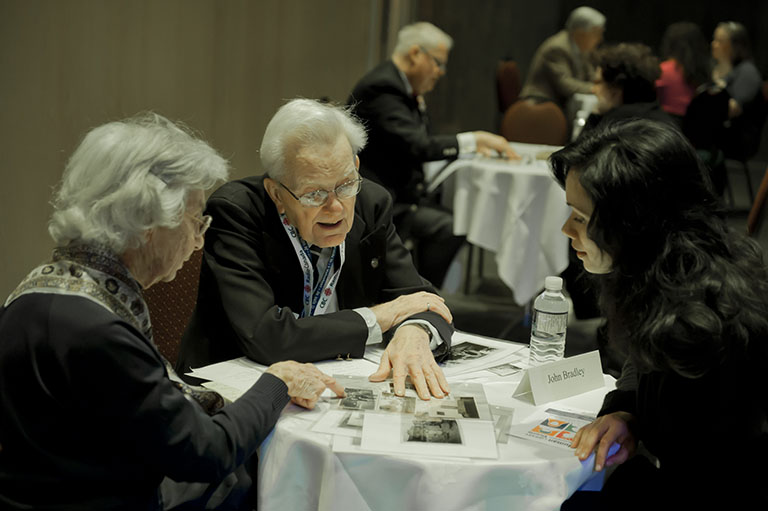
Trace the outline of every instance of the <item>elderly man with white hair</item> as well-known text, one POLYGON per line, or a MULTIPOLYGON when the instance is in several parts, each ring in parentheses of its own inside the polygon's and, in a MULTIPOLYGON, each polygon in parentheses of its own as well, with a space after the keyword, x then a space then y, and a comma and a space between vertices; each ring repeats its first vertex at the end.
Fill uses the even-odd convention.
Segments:
POLYGON ((183 338, 178 363, 179 371, 245 355, 265 365, 289 358, 304 362, 363 356, 366 345, 389 341, 378 371, 370 379, 384 381, 392 371, 396 394, 402 395, 407 374, 422 398, 441 397, 450 390, 432 352, 445 355, 450 345, 452 316, 444 302, 418 274, 392 223, 392 200, 384 188, 359 176, 360 159, 357 155, 366 144, 366 134, 361 124, 345 109, 309 99, 295 99, 280 108, 266 128, 261 148, 261 159, 267 174, 230 182, 215 192, 207 203, 206 213, 213 217, 202 262, 198 301, 192 320, 183 338))
POLYGON ((505 157, 518 158, 503 137, 483 131, 439 135, 431 132, 424 95, 432 90, 445 73, 449 54, 454 41, 444 32, 426 21, 404 26, 399 32, 396 46, 390 59, 371 70, 356 84, 347 102, 369 131, 369 142, 361 154, 361 167, 363 175, 385 186, 393 196, 395 202, 394 221, 402 237, 419 243, 414 254, 419 272, 437 286, 441 286, 448 267, 464 239, 453 235, 452 215, 426 195, 423 164, 435 160, 454 159, 463 154, 479 153, 488 155, 497 153, 505 157))
POLYGON ((33 270, 11 294, 0 309, 0 509, 134 510, 187 509, 249 509, 255 505, 245 465, 271 430, 288 399, 311 409, 327 385, 341 396, 341 386, 313 366, 289 361, 273 364, 237 402, 226 405, 220 395, 182 383, 152 342, 151 319, 141 291, 160 281, 170 281, 193 251, 200 248, 211 218, 202 215, 205 190, 227 177, 228 165, 210 146, 160 115, 149 114, 93 128, 70 158, 55 198, 49 231, 57 246, 52 259, 33 270))
POLYGON ((605 15, 590 7, 583 6, 575 9, 570 13, 564 29, 544 41, 535 53, 524 85, 519 97, 545 101, 553 101, 565 110, 569 101, 575 93, 591 94, 595 71, 588 56, 602 41, 606 20, 605 15))

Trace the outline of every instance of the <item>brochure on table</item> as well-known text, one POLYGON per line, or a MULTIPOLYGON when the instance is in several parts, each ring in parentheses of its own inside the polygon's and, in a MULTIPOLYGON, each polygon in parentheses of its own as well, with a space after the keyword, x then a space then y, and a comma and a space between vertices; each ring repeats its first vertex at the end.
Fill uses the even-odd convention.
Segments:
POLYGON ((596 417, 581 412, 548 408, 543 415, 535 421, 514 425, 510 429, 509 434, 521 438, 560 448, 569 449, 577 431, 582 427, 592 422, 596 417))

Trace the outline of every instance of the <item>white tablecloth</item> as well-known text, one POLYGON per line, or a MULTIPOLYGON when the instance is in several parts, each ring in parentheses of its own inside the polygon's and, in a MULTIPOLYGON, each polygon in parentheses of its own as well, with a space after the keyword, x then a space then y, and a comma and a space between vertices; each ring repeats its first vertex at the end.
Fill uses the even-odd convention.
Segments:
MULTIPOLYGON (((602 483, 602 473, 593 473, 594 456, 582 462, 570 451, 510 436, 507 444, 499 444, 499 458, 495 460, 408 457, 393 455, 334 453, 332 449, 332 435, 310 431, 326 404, 311 413, 290 405, 281 417, 274 431, 261 446, 258 487, 259 509, 263 511, 342 510, 438 510, 442 511, 477 510, 557 510, 565 499, 586 483, 598 490, 602 483)), ((519 373, 484 385, 489 404, 514 408, 513 425, 535 421, 546 408, 570 409, 595 413, 599 410, 604 396, 614 385, 613 377, 605 376, 606 387, 564 400, 536 407, 529 402, 511 397, 523 375, 519 373)), ((372 363, 370 373, 376 368, 372 363)))
POLYGON ((564 192, 552 177, 546 160, 535 158, 543 152, 551 152, 558 147, 513 143, 512 147, 525 158, 520 163, 489 159, 460 159, 450 164, 446 171, 452 170, 455 177, 454 214, 454 234, 465 235, 470 243, 495 253, 499 276, 513 291, 515 301, 522 305, 531 300, 543 287, 545 277, 561 273, 568 266, 568 239, 560 230, 569 213, 564 192))

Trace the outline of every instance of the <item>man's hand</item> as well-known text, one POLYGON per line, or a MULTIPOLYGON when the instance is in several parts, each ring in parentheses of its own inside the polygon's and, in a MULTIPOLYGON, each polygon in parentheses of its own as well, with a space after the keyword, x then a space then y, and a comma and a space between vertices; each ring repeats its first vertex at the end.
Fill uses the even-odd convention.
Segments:
POLYGON ((282 361, 269 366, 266 372, 275 376, 283 381, 288 386, 288 393, 293 403, 309 409, 313 409, 317 401, 326 388, 330 388, 338 397, 345 397, 344 388, 333 378, 323 373, 313 365, 308 363, 304 364, 293 361, 282 361))
POLYGON ((513 160, 520 160, 521 158, 511 147, 508 142, 504 137, 485 131, 476 131, 474 132, 478 154, 485 156, 493 156, 495 151, 500 157, 513 160))
POLYGON ((371 307, 376 317, 382 332, 387 332, 391 327, 400 323, 411 316, 417 313, 427 311, 432 311, 438 313, 448 322, 452 323, 452 314, 445 303, 443 298, 435 294, 422 291, 407 295, 403 295, 391 301, 371 307))
POLYGON ((576 454, 582 461, 588 458, 596 448, 595 471, 601 471, 605 467, 623 463, 635 453, 637 445, 636 439, 631 429, 631 425, 635 419, 633 415, 627 412, 616 412, 599 417, 590 424, 580 429, 573 440, 571 447, 576 449, 576 454), (621 446, 617 452, 607 459, 605 459, 610 448, 615 442, 621 446))
POLYGON ((450 391, 447 381, 430 350, 428 334, 421 328, 414 325, 404 325, 397 330, 382 356, 379 368, 368 380, 377 382, 385 380, 392 370, 395 395, 404 396, 406 375, 410 375, 412 383, 419 397, 424 400, 430 400, 430 393, 437 398, 441 398, 450 391))

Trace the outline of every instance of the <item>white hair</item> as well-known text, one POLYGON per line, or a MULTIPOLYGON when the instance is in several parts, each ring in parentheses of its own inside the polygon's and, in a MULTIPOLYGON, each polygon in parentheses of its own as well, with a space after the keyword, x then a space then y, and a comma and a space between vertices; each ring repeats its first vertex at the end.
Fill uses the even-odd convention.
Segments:
POLYGON ((573 10, 570 14, 566 22, 565 28, 570 32, 577 30, 588 30, 595 27, 604 27, 606 22, 606 17, 601 13, 595 9, 587 6, 582 6, 573 10))
POLYGON ((361 123, 351 112, 351 107, 342 107, 309 99, 293 99, 281 107, 267 125, 260 149, 260 156, 263 167, 272 179, 283 180, 287 171, 286 160, 289 152, 294 155, 302 148, 314 146, 334 146, 338 141, 340 136, 346 136, 354 154, 358 154, 366 144, 367 134, 361 123))
POLYGON ((428 22, 417 22, 412 24, 404 26, 398 33, 397 41, 393 53, 394 56, 401 56, 406 54, 414 45, 423 47, 428 50, 434 50, 443 45, 449 51, 453 44, 453 40, 450 36, 434 25, 428 22))
POLYGON ((229 163, 205 142, 195 137, 188 129, 154 113, 145 113, 126 120, 104 124, 88 132, 67 163, 62 180, 53 200, 54 211, 49 224, 49 232, 58 246, 84 242, 95 242, 105 245, 118 254, 143 244, 145 231, 159 226, 174 228, 182 222, 188 191, 209 189, 219 181, 227 180, 229 163))

